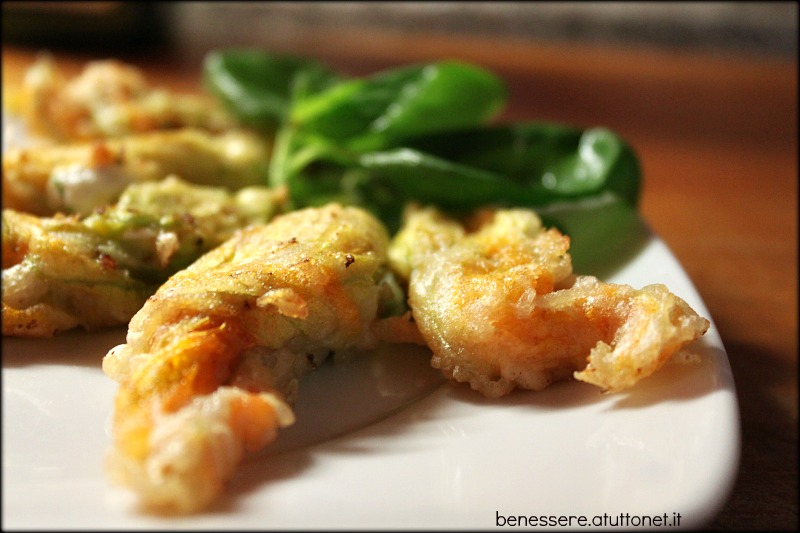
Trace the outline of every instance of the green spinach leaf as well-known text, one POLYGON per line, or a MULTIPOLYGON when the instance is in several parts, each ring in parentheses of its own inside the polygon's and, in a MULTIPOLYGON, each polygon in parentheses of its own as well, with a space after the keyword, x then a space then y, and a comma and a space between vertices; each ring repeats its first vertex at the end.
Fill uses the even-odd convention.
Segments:
POLYGON ((364 206, 383 219, 392 231, 397 229, 407 202, 429 203, 458 214, 483 206, 522 206, 536 209, 546 221, 571 235, 578 248, 606 250, 614 247, 597 247, 598 231, 620 241, 634 224, 641 186, 641 170, 635 152, 622 138, 606 128, 584 128, 545 122, 489 124, 504 108, 507 95, 503 82, 492 73, 473 65, 449 61, 386 70, 368 77, 348 79, 312 61, 253 50, 229 50, 210 53, 205 63, 205 76, 212 91, 246 123, 274 131, 275 138, 269 184, 288 187, 292 207, 297 208, 335 201, 364 206))
POLYGON ((204 60, 202 73, 205 87, 235 116, 245 124, 262 130, 273 131, 285 123, 294 102, 321 91, 342 80, 342 76, 311 60, 285 55, 275 55, 252 49, 229 49, 222 51, 211 51, 204 60))
POLYGON ((398 145, 403 139, 427 133, 446 131, 484 124, 502 110, 506 102, 506 89, 501 80, 489 72, 478 67, 457 62, 442 62, 417 66, 394 69, 363 78, 345 81, 323 91, 295 101, 289 119, 289 127, 296 128, 309 135, 321 137, 361 152, 376 150, 398 145))

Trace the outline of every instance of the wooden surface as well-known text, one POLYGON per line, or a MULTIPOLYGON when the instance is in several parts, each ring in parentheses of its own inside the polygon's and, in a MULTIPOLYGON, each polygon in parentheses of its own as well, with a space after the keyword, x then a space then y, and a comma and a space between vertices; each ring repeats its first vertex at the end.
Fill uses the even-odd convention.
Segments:
MULTIPOLYGON (((734 373, 740 403, 743 441, 740 472, 732 495, 710 529, 794 529, 798 526, 797 375, 798 346, 797 61, 546 45, 470 38, 376 34, 364 31, 345 35, 317 34, 300 42, 271 44, 273 50, 313 56, 351 74, 366 74, 377 69, 417 61, 454 57, 478 63, 504 76, 510 87, 510 106, 505 118, 516 120, 554 120, 584 126, 605 125, 623 135, 638 152, 645 172, 641 212, 648 225, 666 241, 694 282, 720 332, 734 373)), ((153 84, 196 91, 203 46, 191 45, 115 55, 142 67, 153 84)), ((17 83, 36 50, 3 46, 3 85, 17 83)), ((104 56, 53 51, 68 71, 77 71, 84 61, 104 56)))

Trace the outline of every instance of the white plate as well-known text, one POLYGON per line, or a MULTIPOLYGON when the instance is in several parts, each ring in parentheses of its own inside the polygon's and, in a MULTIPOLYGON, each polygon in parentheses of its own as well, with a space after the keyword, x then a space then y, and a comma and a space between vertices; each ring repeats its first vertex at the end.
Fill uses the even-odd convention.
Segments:
MULTIPOLYGON (((492 528, 510 517, 540 517, 548 521, 581 516, 635 526, 641 520, 680 518, 681 527, 694 528, 707 524, 724 503, 737 471, 739 452, 738 412, 730 366, 714 324, 704 337, 689 348, 701 361, 694 363, 671 363, 624 395, 601 395, 595 387, 577 382, 559 383, 540 393, 518 392, 498 401, 486 400, 465 387, 442 383, 420 350, 396 350, 337 365, 325 365, 302 384, 296 425, 280 436, 273 451, 245 462, 222 499, 204 514, 167 520, 138 513, 130 494, 107 483, 101 460, 109 443, 109 424, 116 385, 101 372, 101 359, 110 347, 124 341, 124 329, 95 334, 74 332, 49 340, 3 339, 3 527, 8 529, 153 528, 196 529, 337 528, 492 528)), ((638 286, 653 282, 665 283, 704 316, 710 315, 692 285, 663 242, 652 236, 637 256, 608 279, 638 286)))
MULTIPOLYGON (((2 511, 3 529, 417 529, 486 529, 502 525, 566 524, 576 529, 582 516, 592 525, 635 527, 644 524, 697 528, 708 524, 723 505, 732 487, 739 461, 739 419, 733 379, 725 351, 713 322, 705 336, 687 349, 700 359, 694 363, 672 362, 625 394, 603 395, 593 386, 576 382, 559 383, 540 393, 516 392, 498 401, 486 400, 466 387, 443 383, 423 350, 397 348, 345 363, 326 364, 302 383, 296 425, 283 433, 269 451, 244 462, 223 497, 204 513, 187 517, 161 518, 140 513, 131 494, 109 484, 101 465, 110 440, 109 425, 116 385, 101 372, 101 360, 109 348, 124 341, 124 328, 93 334, 74 332, 43 340, 3 338, 2 511)), ((640 248, 622 266, 603 274, 605 280, 638 286, 662 282, 707 318, 710 314, 679 264, 662 241, 646 231, 640 248)))

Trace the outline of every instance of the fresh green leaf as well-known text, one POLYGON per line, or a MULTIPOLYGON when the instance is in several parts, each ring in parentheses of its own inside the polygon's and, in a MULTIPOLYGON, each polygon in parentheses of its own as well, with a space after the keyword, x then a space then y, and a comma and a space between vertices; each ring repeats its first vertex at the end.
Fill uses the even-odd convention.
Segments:
POLYGON ((318 136, 362 152, 396 146, 402 139, 428 133, 446 131, 480 125, 494 117, 505 106, 506 92, 503 82, 491 73, 475 66, 454 62, 437 63, 389 70, 372 76, 339 83, 324 91, 296 101, 290 116, 290 125, 308 134, 318 136))
POLYGON ((410 140, 408 146, 452 162, 497 174, 528 189, 531 194, 522 196, 521 200, 535 205, 568 198, 578 198, 607 190, 611 190, 634 206, 638 204, 640 177, 640 169, 637 157, 629 145, 616 134, 605 128, 582 129, 567 125, 543 122, 526 122, 437 134, 410 140), (533 194, 534 202, 526 201, 533 194))
POLYGON ((411 201, 434 204, 452 212, 462 212, 485 206, 522 206, 536 209, 548 224, 555 225, 571 236, 574 246, 590 267, 594 257, 600 265, 619 252, 610 242, 633 242, 641 173, 636 154, 622 138, 605 128, 583 129, 562 124, 534 122, 488 125, 505 105, 506 91, 501 79, 478 67, 456 62, 442 62, 389 70, 364 78, 344 80, 312 62, 253 51, 231 51, 209 55, 205 71, 215 94, 252 123, 278 127, 270 170, 270 185, 286 185, 294 208, 336 201, 363 206, 382 218, 392 230, 397 229, 404 206, 411 201))
POLYGON ((322 91, 340 80, 341 76, 329 70, 317 62, 292 56, 276 55, 254 49, 230 49, 222 51, 212 51, 206 56, 203 66, 203 81, 208 90, 216 97, 240 120, 246 124, 264 130, 273 130, 285 123, 294 101, 322 91))
POLYGON ((400 200, 435 204, 451 210, 469 210, 485 205, 513 204, 536 205, 551 199, 554 195, 538 198, 535 191, 511 180, 500 174, 456 163, 408 148, 400 148, 391 151, 366 153, 359 158, 359 164, 371 174, 373 181, 380 181, 390 185, 400 200))

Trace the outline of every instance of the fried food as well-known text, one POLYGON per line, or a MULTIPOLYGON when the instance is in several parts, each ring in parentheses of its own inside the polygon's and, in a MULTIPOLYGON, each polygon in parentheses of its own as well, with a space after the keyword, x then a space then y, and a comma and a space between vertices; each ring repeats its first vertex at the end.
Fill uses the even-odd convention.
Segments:
POLYGON ((150 86, 140 70, 117 60, 92 61, 87 63, 80 74, 71 79, 67 78, 49 54, 41 54, 26 73, 20 90, 11 94, 6 103, 10 110, 23 118, 33 134, 63 142, 118 137, 158 130, 189 127, 218 132, 235 127, 236 123, 216 100, 204 95, 182 94, 150 86))
POLYGON ((76 327, 88 329, 124 325, 167 278, 231 236, 235 230, 251 224, 266 222, 281 208, 285 199, 281 192, 264 187, 247 187, 234 194, 222 188, 194 186, 172 176, 162 181, 130 185, 116 203, 84 217, 60 215, 42 218, 8 209, 2 211, 2 315, 3 335, 45 337, 76 327))
POLYGON ((234 190, 249 186, 264 184, 272 148, 270 140, 243 130, 231 130, 218 134, 196 129, 182 129, 171 131, 156 131, 115 139, 50 146, 42 145, 11 148, 3 156, 2 207, 42 216, 52 215, 57 212, 88 214, 96 207, 112 203, 129 184, 147 181, 157 181, 174 174, 189 182, 201 185, 221 186, 234 190))
POLYGON ((338 354, 374 346, 378 339, 372 329, 389 303, 382 279, 386 278, 388 237, 385 228, 364 210, 331 205, 283 214, 266 225, 253 226, 236 233, 232 238, 168 280, 131 320, 126 343, 111 350, 103 361, 103 370, 120 384, 113 423, 113 448, 107 466, 115 480, 133 489, 149 508, 186 512, 197 510, 208 504, 222 488, 245 453, 261 448, 274 439, 278 430, 294 422, 292 408, 301 378, 334 352, 338 354))
POLYGON ((431 364, 451 380, 467 383, 491 399, 503 396, 515 388, 541 390, 555 381, 572 377, 596 385, 609 393, 624 390, 659 369, 678 349, 703 335, 710 323, 662 285, 650 285, 638 290, 626 285, 604 283, 592 276, 574 276, 568 251, 569 239, 555 229, 545 229, 533 210, 511 209, 482 213, 471 222, 475 227, 472 232, 432 208, 414 208, 407 213, 406 222, 391 244, 390 256, 393 267, 408 278, 409 306, 422 335, 434 353, 431 364))

